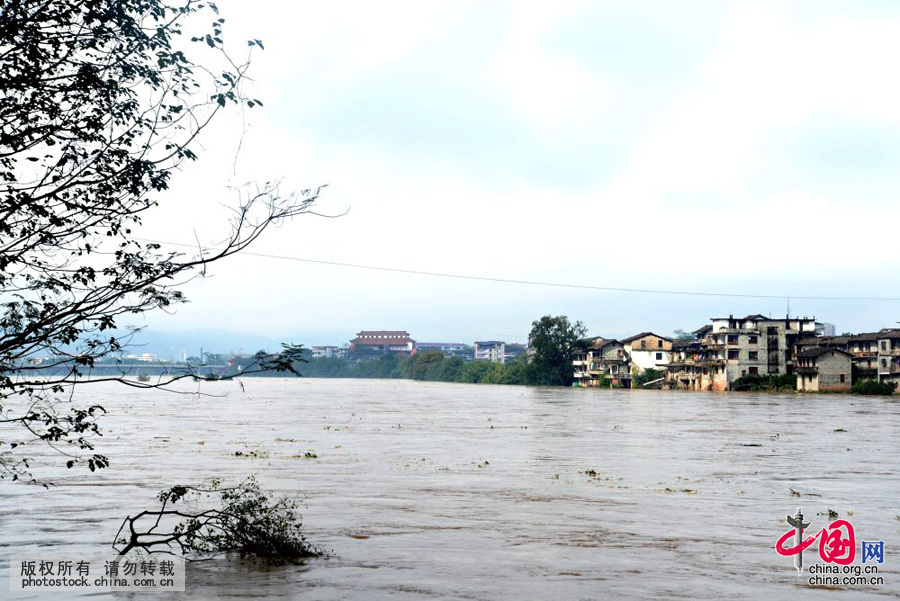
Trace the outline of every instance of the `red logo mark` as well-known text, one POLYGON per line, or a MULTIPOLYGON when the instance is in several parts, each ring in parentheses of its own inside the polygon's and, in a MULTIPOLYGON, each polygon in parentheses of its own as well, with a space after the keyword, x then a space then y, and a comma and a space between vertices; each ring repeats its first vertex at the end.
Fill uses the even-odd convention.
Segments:
POLYGON ((816 534, 808 537, 796 546, 787 548, 783 545, 791 538, 795 536, 796 531, 792 529, 786 532, 776 543, 776 551, 783 556, 797 555, 810 546, 819 537, 819 556, 825 563, 835 563, 841 565, 849 565, 854 561, 856 550, 855 532, 852 525, 847 520, 835 520, 827 527, 823 528, 816 534), (843 528, 846 528, 846 538, 844 534, 843 528))

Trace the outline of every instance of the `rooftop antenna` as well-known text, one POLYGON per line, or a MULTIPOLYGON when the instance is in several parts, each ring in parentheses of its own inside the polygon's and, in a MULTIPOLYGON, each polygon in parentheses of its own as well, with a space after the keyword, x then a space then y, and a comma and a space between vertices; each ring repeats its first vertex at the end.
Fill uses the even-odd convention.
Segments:
POLYGON ((787 316, 789 319, 790 315, 790 297, 787 297, 787 316))

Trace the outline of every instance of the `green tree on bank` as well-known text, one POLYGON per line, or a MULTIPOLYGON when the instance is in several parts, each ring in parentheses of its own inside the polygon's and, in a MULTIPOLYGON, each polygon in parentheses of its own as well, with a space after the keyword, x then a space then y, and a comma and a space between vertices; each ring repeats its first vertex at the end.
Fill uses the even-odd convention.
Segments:
POLYGON ((566 316, 551 317, 547 315, 534 322, 529 338, 529 346, 533 355, 530 377, 534 380, 534 384, 567 386, 571 385, 574 378, 572 363, 573 356, 581 340, 585 337, 587 330, 581 322, 570 323, 566 316))

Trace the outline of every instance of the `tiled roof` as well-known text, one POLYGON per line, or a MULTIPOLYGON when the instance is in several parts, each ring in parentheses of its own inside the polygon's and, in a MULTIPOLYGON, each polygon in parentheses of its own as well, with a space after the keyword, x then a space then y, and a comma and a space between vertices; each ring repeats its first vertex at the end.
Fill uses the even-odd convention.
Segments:
POLYGON ((671 339, 663 336, 658 335, 652 332, 643 332, 638 334, 637 334, 627 338, 622 339, 621 342, 626 343, 645 337, 650 336, 654 336, 661 339, 671 342, 671 339))
POLYGON ((819 337, 808 337, 798 340, 795 344, 795 346, 811 346, 832 347, 847 344, 851 338, 850 336, 823 336, 819 337))
POLYGON ((866 342, 877 341, 881 335, 880 333, 862 333, 854 335, 848 337, 848 341, 853 342, 861 341, 866 342))
POLYGON ((849 354, 839 349, 827 347, 811 347, 803 350, 797 353, 797 357, 802 358, 814 358, 830 352, 835 352, 849 357, 849 354))
POLYGON ((616 343, 621 344, 621 342, 615 339, 605 339, 598 337, 593 342, 589 348, 599 350, 611 344, 616 343))
POLYGON ((696 340, 688 339, 690 340, 677 340, 673 341, 672 345, 673 349, 685 348, 700 344, 700 341, 696 340))
POLYGON ((360 331, 356 336, 371 336, 382 337, 390 335, 393 336, 409 337, 411 335, 405 331, 360 331))
POLYGON ((388 346, 392 345, 397 346, 406 345, 414 341, 409 338, 357 338, 350 341, 353 346, 388 346))

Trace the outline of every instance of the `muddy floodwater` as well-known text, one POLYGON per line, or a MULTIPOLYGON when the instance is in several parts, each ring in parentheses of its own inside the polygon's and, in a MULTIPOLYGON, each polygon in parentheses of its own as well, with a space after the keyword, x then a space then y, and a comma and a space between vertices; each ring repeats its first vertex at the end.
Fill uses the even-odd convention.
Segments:
MULTIPOLYGON (((51 489, 0 483, 0 599, 9 595, 9 555, 95 556, 109 546, 124 515, 155 507, 157 491, 175 484, 196 484, 216 475, 234 483, 253 473, 266 489, 303 496, 303 519, 308 539, 334 552, 330 559, 262 570, 237 560, 188 565, 186 599, 446 599, 747 598, 847 598, 900 595, 900 402, 882 397, 729 394, 536 388, 395 381, 257 378, 238 383, 203 383, 204 396, 151 393, 102 383, 81 387, 80 398, 100 401, 109 411, 97 451, 109 455, 112 466, 93 475, 85 470, 53 470, 51 489), (813 587, 773 548, 799 505, 811 524, 809 534, 830 523, 829 509, 853 524, 859 549, 859 540, 884 540, 885 562, 878 567, 883 586, 813 587)), ((816 543, 804 555, 804 565, 821 563, 816 543)))

